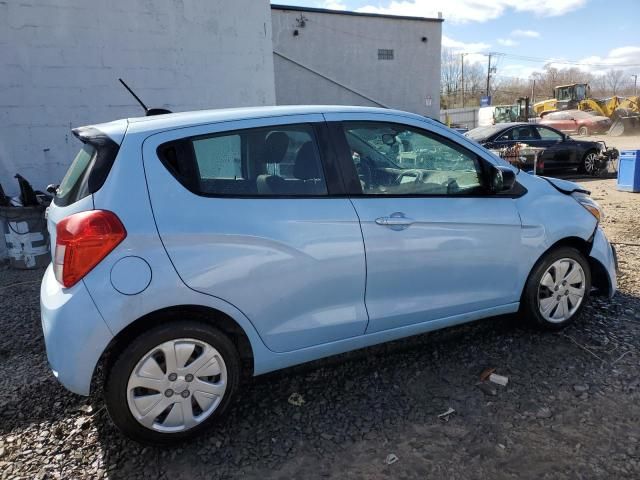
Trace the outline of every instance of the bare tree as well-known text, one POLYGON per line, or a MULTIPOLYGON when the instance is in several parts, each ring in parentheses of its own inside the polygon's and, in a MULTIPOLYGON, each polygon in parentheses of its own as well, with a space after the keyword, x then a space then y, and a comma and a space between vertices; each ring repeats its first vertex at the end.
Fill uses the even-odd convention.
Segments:
POLYGON ((441 81, 442 103, 444 108, 451 108, 455 105, 456 97, 460 85, 461 71, 461 58, 459 54, 455 54, 452 49, 446 47, 442 49, 441 58, 441 81))
POLYGON ((484 90, 485 86, 486 73, 483 68, 479 63, 472 63, 465 65, 465 76, 464 80, 465 86, 465 95, 472 99, 479 99, 479 97, 484 90))
POLYGON ((605 73, 605 77, 606 83, 612 95, 617 95, 623 82, 624 70, 619 70, 611 69, 605 73))

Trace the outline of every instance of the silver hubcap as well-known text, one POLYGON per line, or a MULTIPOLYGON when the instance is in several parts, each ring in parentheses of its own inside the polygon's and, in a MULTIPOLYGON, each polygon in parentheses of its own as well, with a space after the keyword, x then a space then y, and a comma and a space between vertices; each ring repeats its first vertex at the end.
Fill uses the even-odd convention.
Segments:
POLYGON ((556 261, 548 268, 542 276, 538 290, 538 308, 544 319, 553 323, 557 323, 567 320, 573 316, 583 301, 585 294, 585 274, 583 269, 577 261, 569 258, 565 258, 556 261))
POLYGON ((189 338, 168 341, 159 345, 145 354, 132 371, 127 386, 127 400, 130 411, 136 420, 147 428, 165 433, 185 431, 201 423, 213 413, 220 403, 226 390, 227 372, 225 363, 220 353, 206 342, 189 338))
POLYGON ((584 162, 585 169, 588 173, 592 173, 595 170, 596 166, 597 155, 593 153, 587 155, 584 162))

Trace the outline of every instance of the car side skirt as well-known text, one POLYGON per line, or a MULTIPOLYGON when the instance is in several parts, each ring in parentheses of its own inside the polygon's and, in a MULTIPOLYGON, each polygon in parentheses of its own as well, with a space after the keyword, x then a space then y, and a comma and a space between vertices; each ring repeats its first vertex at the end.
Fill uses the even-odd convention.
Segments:
POLYGON ((255 359, 255 366, 254 375, 259 375, 272 371, 334 355, 399 339, 461 324, 489 317, 514 313, 518 311, 520 303, 516 302, 495 307, 420 323, 372 333, 284 353, 269 352, 268 356, 255 359))

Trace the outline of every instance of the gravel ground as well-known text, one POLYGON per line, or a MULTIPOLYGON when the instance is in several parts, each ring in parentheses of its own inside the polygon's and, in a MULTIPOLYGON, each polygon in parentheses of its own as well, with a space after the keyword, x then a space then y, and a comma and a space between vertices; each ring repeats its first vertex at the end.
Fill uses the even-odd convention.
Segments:
POLYGON ((584 180, 608 212, 603 225, 617 246, 621 265, 620 291, 613 301, 593 300, 578 323, 559 333, 540 333, 522 325, 517 317, 500 317, 363 350, 248 380, 227 419, 195 442, 177 448, 159 449, 140 446, 121 437, 111 424, 99 398, 87 399, 71 394, 58 385, 47 367, 39 318, 38 295, 40 272, 0 269, 0 478, 261 478, 529 478, 640 478, 640 214, 640 194, 617 193, 614 180, 584 180), (490 367, 510 379, 506 387, 479 382, 480 373, 490 367), (455 412, 443 418, 437 417, 451 407, 455 412))

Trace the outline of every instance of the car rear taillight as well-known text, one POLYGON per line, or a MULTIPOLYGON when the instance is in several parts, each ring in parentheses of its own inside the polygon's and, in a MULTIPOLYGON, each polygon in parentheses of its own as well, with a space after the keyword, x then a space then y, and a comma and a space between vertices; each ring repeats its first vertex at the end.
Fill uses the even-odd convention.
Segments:
POLYGON ((113 212, 101 210, 94 210, 74 214, 61 220, 56 226, 56 243, 53 263, 55 278, 65 287, 71 287, 80 280, 126 238, 127 232, 119 219, 113 212))

